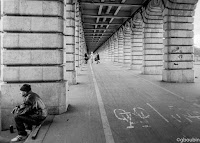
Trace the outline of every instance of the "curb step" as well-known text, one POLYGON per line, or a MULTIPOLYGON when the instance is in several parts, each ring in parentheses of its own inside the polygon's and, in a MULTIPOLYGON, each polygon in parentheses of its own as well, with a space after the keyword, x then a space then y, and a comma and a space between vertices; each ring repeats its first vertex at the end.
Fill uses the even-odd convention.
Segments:
POLYGON ((38 128, 37 126, 34 130, 33 130, 25 141, 24 143, 42 143, 42 142, 48 131, 49 127, 50 127, 52 122, 53 122, 54 116, 55 115, 48 115, 44 122, 40 125, 42 126, 38 128), (39 130, 38 131, 35 132, 35 130, 39 130), (36 137, 35 134, 36 132, 37 132, 36 137), (34 135, 35 136, 35 140, 34 137, 34 135))

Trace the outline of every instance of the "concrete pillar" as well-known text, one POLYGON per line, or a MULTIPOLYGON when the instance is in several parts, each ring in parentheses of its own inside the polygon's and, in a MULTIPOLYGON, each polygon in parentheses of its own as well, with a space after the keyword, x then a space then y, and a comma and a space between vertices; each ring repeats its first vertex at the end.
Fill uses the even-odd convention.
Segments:
POLYGON ((111 61, 114 62, 114 38, 112 36, 110 40, 111 52, 111 61))
POLYGON ((136 15, 132 20, 132 39, 131 37, 132 41, 132 62, 131 69, 136 70, 140 70, 142 69, 143 57, 143 36, 144 38, 143 33, 143 25, 142 27, 143 23, 141 17, 141 15, 139 19, 138 18, 136 15))
POLYGON ((118 37, 116 33, 114 36, 114 62, 117 62, 118 64, 119 59, 118 52, 119 54, 118 49, 118 37))
POLYGON ((99 54, 101 62, 105 61, 105 59, 104 55, 105 51, 104 46, 105 48, 105 43, 100 47, 99 52, 99 54))
POLYGON ((65 79, 69 81, 70 84, 76 84, 77 82, 76 80, 77 78, 75 66, 75 5, 72 1, 74 0, 64 0, 64 51, 65 49, 64 54, 64 73, 65 79))
MULTIPOLYGON (((1 103, 2 100, 1 99, 2 97, 0 92, 0 135, 1 133, 2 128, 1 124, 2 126, 1 118, 2 120, 2 115, 1 111, 2 107, 2 101, 1 103)), ((1 48, 2 46, 2 29, 1 25, 0 26, 0 38, 1 48)), ((3 49, 0 48, 0 56, 1 54, 2 51, 1 50, 3 49)), ((0 76, 1 74, 1 67, 0 69, 0 76)), ((0 20, 0 24, 1 24, 2 24, 1 22, 1 18, 0 20)), ((1 62, 1 57, 0 59, 0 64, 1 62)))
POLYGON ((159 3, 162 1, 152 0, 148 5, 146 9, 143 11, 144 27, 144 41, 143 58, 143 62, 142 73, 145 74, 162 74, 163 64, 163 20, 162 11, 163 11, 159 3))
POLYGON ((19 92, 20 87, 25 83, 29 83, 32 87, 33 91, 39 94, 47 106, 48 110, 50 114, 59 114, 65 112, 68 106, 68 81, 65 79, 63 71, 63 55, 64 51, 63 40, 63 9, 64 5, 59 1, 42 1, 6 0, 1 0, 2 9, 1 10, 1 23, 3 32, 1 36, 1 70, 2 68, 1 77, 1 97, 2 129, 8 129, 9 125, 13 123, 13 119, 10 111, 18 104, 22 103, 22 98, 19 92))
POLYGON ((107 41, 104 45, 104 49, 103 52, 104 50, 103 54, 103 58, 105 62, 108 61, 108 43, 107 41))
POLYGON ((84 56, 85 53, 87 53, 87 48, 86 48, 84 35, 83 28, 80 15, 79 16, 80 20, 79 21, 79 29, 80 27, 79 34, 79 48, 82 52, 82 55, 80 55, 80 59, 81 61, 80 60, 81 65, 84 65, 85 61, 84 56))
POLYGON ((78 38, 79 44, 79 54, 80 52, 79 57, 79 65, 81 68, 83 64, 84 66, 85 61, 84 58, 84 54, 87 53, 86 46, 85 48, 85 43, 83 37, 84 36, 83 31, 81 19, 81 14, 79 10, 79 34, 78 38))
POLYGON ((78 1, 75 5, 75 68, 76 74, 79 74, 80 73, 79 69, 80 71, 80 61, 79 57, 80 59, 79 55, 80 56, 79 41, 79 4, 78 1))
POLYGON ((108 61, 111 61, 112 53, 112 44, 110 43, 112 43, 110 38, 108 41, 108 61))
POLYGON ((197 1, 198 0, 184 1, 186 0, 182 0, 178 1, 174 1, 173 3, 169 1, 165 1, 164 5, 167 7, 164 11, 164 31, 165 29, 164 36, 164 69, 162 75, 162 79, 163 81, 172 82, 194 82, 193 58, 194 57, 193 40, 193 20, 195 5, 197 1))
POLYGON ((131 30, 130 24, 131 23, 127 22, 124 28, 124 66, 128 68, 131 68, 131 57, 132 56, 131 53, 132 55, 131 43, 132 45, 131 36, 132 31, 131 30))
POLYGON ((109 49, 109 41, 106 41, 104 46, 105 48, 103 58, 104 56, 104 61, 109 61, 110 60, 109 57, 109 52, 110 54, 109 49))
POLYGON ((104 57, 105 53, 105 49, 104 51, 105 44, 105 42, 100 48, 100 49, 99 53, 101 62, 104 62, 105 60, 105 55, 104 57))
POLYGON ((124 41, 124 37, 122 29, 121 28, 118 32, 118 42, 119 56, 119 63, 122 64, 123 62, 123 57, 124 53, 123 55, 124 41))
POLYGON ((100 52, 99 53, 101 62, 105 61, 105 55, 104 57, 105 53, 105 42, 100 48, 100 52))

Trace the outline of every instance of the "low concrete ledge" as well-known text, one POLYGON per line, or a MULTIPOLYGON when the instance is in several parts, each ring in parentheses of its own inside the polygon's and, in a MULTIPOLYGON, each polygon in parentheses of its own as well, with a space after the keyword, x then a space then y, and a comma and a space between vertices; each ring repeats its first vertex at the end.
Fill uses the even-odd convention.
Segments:
POLYGON ((48 130, 52 123, 54 118, 54 115, 48 115, 41 127, 35 140, 32 139, 32 134, 35 132, 31 132, 31 133, 25 141, 24 143, 42 143, 43 140, 45 136, 48 131, 48 130))
MULTIPOLYGON (((46 83, 30 83, 33 92, 37 93, 42 99, 47 106, 49 115, 50 114, 60 114, 66 112, 68 107, 68 81, 66 82, 46 83)), ((17 105, 21 103, 22 103, 22 98, 20 94, 19 95, 19 91, 20 87, 24 84, 3 84, 5 83, 1 84, 1 100, 2 104, 1 109, 2 114, 1 118, 2 122, 2 130, 8 129, 11 124, 15 125, 14 124, 13 116, 11 113, 12 109, 17 105)))

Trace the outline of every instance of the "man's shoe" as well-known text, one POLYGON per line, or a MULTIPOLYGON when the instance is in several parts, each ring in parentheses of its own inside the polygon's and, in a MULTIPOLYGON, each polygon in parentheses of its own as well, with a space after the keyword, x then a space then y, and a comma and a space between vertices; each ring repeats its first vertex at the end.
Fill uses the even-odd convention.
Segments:
POLYGON ((10 142, 16 142, 24 140, 28 137, 26 136, 19 135, 14 138, 10 140, 12 141, 10 142))

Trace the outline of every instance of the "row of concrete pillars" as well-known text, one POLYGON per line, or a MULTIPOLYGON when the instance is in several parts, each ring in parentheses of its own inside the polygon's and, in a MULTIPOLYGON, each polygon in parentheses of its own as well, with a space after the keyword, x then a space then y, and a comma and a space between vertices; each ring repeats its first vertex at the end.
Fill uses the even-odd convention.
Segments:
POLYGON ((196 6, 197 0, 189 1, 178 1, 174 0, 172 3, 170 0, 151 0, 148 5, 140 10, 134 17, 127 21, 124 25, 120 27, 118 31, 103 44, 97 51, 100 55, 103 60, 107 61, 111 61, 122 64, 127 67, 134 70, 141 70, 141 73, 146 74, 162 74, 162 80, 168 82, 194 82, 194 76, 193 63, 194 59, 193 36, 193 32, 194 10, 196 6))
MULTIPOLYGON (((76 77, 83 63, 84 59, 83 55, 87 52, 81 17, 81 13, 79 10, 79 3, 73 0, 53 0, 49 1, 43 0, 1 0, 1 80, 1 121, 2 129, 6 129, 13 121, 10 112, 14 106, 22 102, 22 100, 19 94, 19 89, 22 84, 27 83, 31 84, 33 91, 39 94, 45 102, 49 110, 49 114, 59 114, 65 112, 68 106, 68 84, 76 84, 76 77)), ((195 6, 198 0, 151 0, 148 5, 144 7, 129 21, 123 26, 104 44, 98 50, 102 59, 122 63, 134 69, 142 69, 143 73, 161 73, 162 66, 165 69, 162 70, 163 80, 170 82, 194 82, 193 59, 193 18, 195 6)))
POLYGON ((78 83, 76 77, 84 61, 84 55, 87 51, 84 37, 83 28, 81 22, 81 14, 79 10, 79 4, 71 0, 50 0, 52 1, 41 0, 37 1, 33 0, 1 0, 1 121, 2 129, 6 129, 13 123, 13 119, 10 113, 13 108, 14 107, 22 102, 19 92, 20 87, 25 83, 32 85, 32 90, 41 96, 48 108, 49 114, 59 114, 67 111, 68 104, 68 95, 69 85, 78 83))

